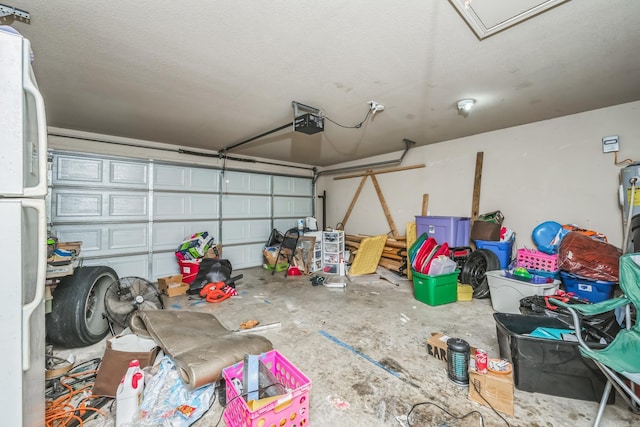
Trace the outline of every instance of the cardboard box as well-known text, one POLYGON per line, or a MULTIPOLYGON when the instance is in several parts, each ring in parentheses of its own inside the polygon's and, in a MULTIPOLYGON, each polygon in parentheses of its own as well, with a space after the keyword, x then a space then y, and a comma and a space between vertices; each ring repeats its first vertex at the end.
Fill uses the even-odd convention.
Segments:
POLYGON ((112 338, 106 341, 106 347, 96 378, 92 393, 99 396, 115 397, 119 383, 126 372, 130 361, 135 360, 139 360, 141 368, 152 365, 158 354, 159 348, 152 339, 139 337, 133 334, 129 334, 112 338))
POLYGON ((218 244, 208 249, 203 258, 212 258, 217 259, 221 258, 222 254, 222 244, 218 244))
POLYGON ((161 293, 170 297, 186 294, 187 290, 189 289, 190 285, 182 281, 183 277, 182 275, 176 275, 172 276, 163 277, 158 279, 158 287, 161 293))
POLYGON ((486 406, 488 401, 494 409, 505 414, 512 416, 514 415, 514 386, 513 373, 503 374, 497 374, 490 371, 486 374, 480 374, 473 369, 469 369, 469 399, 486 406))
MULTIPOLYGON (((444 362, 448 361, 447 360, 447 342, 450 337, 440 332, 433 332, 427 341, 427 351, 429 355, 434 357, 444 362)), ((470 345, 470 354, 472 357, 475 355, 476 347, 470 345)))
POLYGON ((71 263, 67 264, 55 266, 47 264, 46 271, 46 278, 54 278, 68 276, 73 274, 75 263, 71 263))

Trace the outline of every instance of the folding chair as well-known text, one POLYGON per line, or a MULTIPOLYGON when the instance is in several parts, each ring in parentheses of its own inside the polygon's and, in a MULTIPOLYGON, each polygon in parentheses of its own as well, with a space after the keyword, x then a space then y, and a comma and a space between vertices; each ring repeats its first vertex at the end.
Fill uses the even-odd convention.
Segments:
POLYGON ((585 357, 591 358, 607 378, 607 382, 593 426, 597 427, 601 421, 612 387, 616 389, 625 400, 633 413, 640 414, 640 399, 633 390, 634 384, 640 384, 640 323, 637 319, 632 321, 631 306, 634 305, 636 316, 640 307, 640 253, 632 253, 621 256, 620 261, 620 272, 619 285, 625 295, 593 304, 572 305, 553 299, 553 304, 564 307, 571 313, 576 331, 582 331, 581 318, 604 313, 619 307, 625 307, 626 317, 626 328, 620 331, 609 345, 601 349, 592 349, 584 341, 580 333, 576 333, 581 354, 585 357))
POLYGON ((296 228, 291 228, 285 233, 282 241, 279 247, 278 252, 276 259, 276 265, 272 271, 272 276, 275 272, 278 261, 280 258, 281 253, 287 257, 288 264, 284 274, 287 278, 289 269, 296 252, 299 236, 299 230, 296 228))

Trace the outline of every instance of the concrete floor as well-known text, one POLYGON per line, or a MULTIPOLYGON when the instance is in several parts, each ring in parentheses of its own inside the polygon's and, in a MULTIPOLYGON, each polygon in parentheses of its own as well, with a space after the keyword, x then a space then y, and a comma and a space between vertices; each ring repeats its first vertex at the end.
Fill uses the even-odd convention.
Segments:
MULTIPOLYGON (((284 272, 273 275, 260 268, 234 271, 245 276, 236 283, 239 296, 216 304, 181 296, 166 299, 166 309, 212 312, 228 329, 237 329, 241 322, 254 319, 264 325, 280 322, 282 327, 259 332, 271 341, 276 349, 311 379, 309 426, 408 426, 397 419, 408 414, 414 404, 431 402, 416 408, 411 415, 412 426, 482 426, 477 413, 459 421, 445 414, 437 405, 460 417, 475 410, 483 416, 485 426, 503 426, 507 424, 489 408, 467 399, 468 389, 448 380, 445 363, 428 355, 425 342, 432 332, 440 331, 450 336, 463 338, 471 344, 487 350, 489 357, 499 357, 492 306, 489 299, 460 302, 433 307, 413 299, 413 284, 405 280, 395 285, 383 279, 366 283, 349 283, 345 289, 334 289, 321 286, 313 287, 308 276, 284 278, 284 272)), ((597 409, 597 403, 515 390, 515 416, 503 416, 509 425, 526 427, 561 426, 590 426, 597 409)), ((619 397, 616 404, 607 406, 601 426, 640 426, 640 416, 630 414, 619 397)), ((198 427, 225 426, 224 420, 219 422, 223 409, 216 400, 211 409, 193 426, 198 427)))
MULTIPOLYGON (((487 350, 490 357, 499 357, 492 306, 489 299, 455 303, 433 307, 414 299, 412 282, 404 281, 397 286, 383 279, 366 283, 351 283, 343 290, 310 285, 309 276, 284 278, 284 273, 269 274, 263 268, 241 270, 245 277, 237 283, 238 297, 216 304, 190 300, 186 297, 176 297, 169 300, 168 309, 203 310, 213 313, 229 328, 236 329, 241 322, 254 318, 264 324, 280 322, 282 328, 267 330, 260 333, 271 340, 275 348, 312 380, 310 396, 310 426, 403 426, 395 417, 406 416, 415 403, 431 402, 460 417, 475 410, 482 414, 485 426, 507 425, 490 409, 467 399, 468 389, 455 384, 447 378, 445 363, 427 355, 426 342, 432 331, 440 331, 450 336, 463 338, 471 344, 487 350)), ((504 416, 510 425, 534 427, 551 426, 589 426, 597 410, 597 403, 521 391, 515 389, 515 417, 504 416)), ((416 426, 481 426, 478 414, 459 421, 447 415, 433 405, 421 405, 413 411, 411 419, 416 426)), ((625 426, 640 425, 640 417, 630 413, 618 398, 618 403, 607 407, 601 426, 625 426)), ((221 406, 216 402, 206 415, 197 423, 197 427, 215 427, 221 415, 221 406)))

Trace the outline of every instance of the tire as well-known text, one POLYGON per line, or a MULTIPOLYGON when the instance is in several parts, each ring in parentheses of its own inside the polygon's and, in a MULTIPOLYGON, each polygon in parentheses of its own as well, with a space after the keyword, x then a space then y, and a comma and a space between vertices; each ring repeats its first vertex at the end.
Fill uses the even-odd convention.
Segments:
POLYGON ((478 299, 487 298, 490 293, 488 283, 485 272, 500 269, 500 262, 498 256, 490 250, 484 249, 473 251, 466 261, 460 274, 460 283, 469 284, 473 287, 473 297, 478 299))
POLYGON ((104 296, 108 287, 119 278, 117 274, 111 267, 102 266, 82 267, 76 269, 73 275, 62 278, 62 279, 53 292, 52 308, 46 319, 46 328, 48 339, 52 344, 67 348, 83 347, 97 343, 105 337, 109 331, 109 325, 106 315, 104 303, 104 296))

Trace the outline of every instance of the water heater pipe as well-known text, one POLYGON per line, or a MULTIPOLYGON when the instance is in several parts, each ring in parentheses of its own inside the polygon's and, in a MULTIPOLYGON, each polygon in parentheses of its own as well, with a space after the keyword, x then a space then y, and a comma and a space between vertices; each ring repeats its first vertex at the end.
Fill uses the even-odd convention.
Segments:
POLYGON ((321 175, 328 174, 332 174, 365 169, 369 169, 373 167, 377 167, 390 165, 397 164, 401 164, 405 156, 408 152, 411 146, 416 145, 416 142, 408 139, 403 139, 403 143, 405 144, 405 148, 402 154, 399 159, 389 160, 366 164, 352 166, 328 170, 324 170, 316 173, 313 179, 313 183, 315 183, 321 175))
POLYGON ((629 180, 631 187, 630 186, 629 205, 629 211, 627 217, 623 239, 623 244, 622 251, 623 249, 623 254, 627 253, 627 249, 630 227, 634 208, 635 190, 638 177, 633 177, 629 180))

